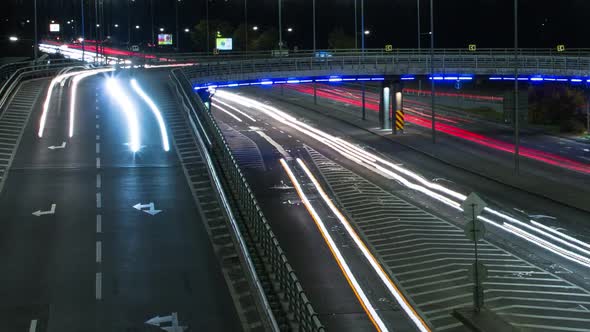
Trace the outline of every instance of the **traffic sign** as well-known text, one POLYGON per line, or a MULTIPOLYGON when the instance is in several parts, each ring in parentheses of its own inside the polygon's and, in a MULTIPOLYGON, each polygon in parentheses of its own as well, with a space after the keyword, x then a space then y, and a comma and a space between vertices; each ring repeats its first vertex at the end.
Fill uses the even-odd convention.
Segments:
POLYGON ((483 263, 479 262, 475 263, 473 263, 468 269, 468 273, 467 277, 470 282, 476 282, 480 284, 486 280, 488 276, 488 271, 486 267, 483 263), (476 280, 475 273, 476 263, 477 265, 477 280, 476 280))
POLYGON ((487 205, 477 194, 473 192, 465 199, 461 205, 462 209, 463 209, 463 213, 467 220, 471 221, 474 217, 477 218, 483 211, 487 205))
POLYGON ((215 48, 213 51, 214 55, 218 55, 219 53, 219 49, 215 48))
POLYGON ((477 45, 475 44, 469 44, 468 47, 469 51, 473 51, 473 52, 477 50, 477 45))
POLYGON ((389 45, 385 45, 385 51, 389 52, 393 51, 393 45, 387 44, 389 45))
POLYGON ((561 44, 559 45, 557 45, 557 52, 564 52, 565 50, 565 45, 561 44))
POLYGON ((485 226, 482 221, 475 220, 467 223, 465 227, 465 234, 468 239, 473 242, 477 242, 485 236, 486 230, 485 226))

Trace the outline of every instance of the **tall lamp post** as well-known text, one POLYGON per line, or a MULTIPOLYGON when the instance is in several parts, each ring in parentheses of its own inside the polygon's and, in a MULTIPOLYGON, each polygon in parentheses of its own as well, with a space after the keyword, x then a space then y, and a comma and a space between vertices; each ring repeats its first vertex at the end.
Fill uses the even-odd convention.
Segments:
POLYGON ((180 43, 179 24, 179 14, 178 10, 179 4, 181 1, 182 0, 176 0, 175 3, 175 9, 176 27, 176 46, 178 51, 180 51, 180 43))
POLYGON ((248 50, 248 15, 247 4, 247 0, 244 0, 244 20, 245 28, 244 26, 245 34, 245 38, 244 49, 246 53, 248 50))
POLYGON ((313 53, 315 57, 315 55, 317 46, 316 48, 316 0, 313 0, 312 5, 313 3, 313 53))
POLYGON ((515 77, 514 82, 515 82, 514 89, 514 133, 515 149, 514 153, 515 171, 516 174, 519 174, 519 109, 518 96, 519 98, 518 86, 518 0, 514 0, 514 73, 515 77))
POLYGON ((34 0, 34 47, 33 45, 34 51, 34 59, 35 61, 38 57, 38 38, 37 15, 37 0, 34 0))
POLYGON ((86 40, 85 33, 85 11, 84 0, 80 0, 81 8, 81 37, 82 55, 82 61, 85 62, 85 38, 86 40))
POLYGON ((211 52, 210 51, 210 35, 209 16, 209 0, 205 0, 206 6, 206 49, 207 53, 211 52))
POLYGON ((278 0, 278 10, 279 28, 279 50, 283 51, 282 50, 283 43, 282 30, 282 0, 278 0))
POLYGON ((436 129, 435 124, 436 120, 435 109, 435 91, 434 68, 434 19, 433 0, 430 0, 430 29, 431 27, 430 36, 430 69, 431 75, 430 79, 431 85, 431 109, 432 139, 433 143, 436 143, 436 129))

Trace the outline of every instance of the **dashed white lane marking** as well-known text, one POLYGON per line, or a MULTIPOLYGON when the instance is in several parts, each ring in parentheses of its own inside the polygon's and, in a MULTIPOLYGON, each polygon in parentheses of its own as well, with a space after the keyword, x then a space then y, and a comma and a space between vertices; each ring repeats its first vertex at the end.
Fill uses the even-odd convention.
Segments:
POLYGON ((276 148, 279 153, 287 160, 291 160, 292 158, 288 152, 278 143, 275 141, 270 137, 263 132, 259 130, 258 129, 257 131, 255 127, 250 127, 250 129, 255 131, 257 133, 264 139, 276 148))
POLYGON ((97 174, 96 179, 96 188, 99 189, 101 188, 101 174, 97 174))
POLYGON ((96 115, 96 119, 99 119, 101 117, 98 115, 96 115))
POLYGON ((96 124, 96 129, 99 129, 100 127, 100 125, 98 124, 96 124))
POLYGON ((97 263, 101 263, 102 259, 102 243, 101 241, 97 241, 96 244, 96 261, 97 263))
POLYGON ((96 140, 99 141, 100 139, 100 135, 96 135, 96 140))
POLYGON ((96 206, 97 208, 101 208, 102 206, 102 196, 100 192, 98 193, 96 193, 96 206))
POLYGON ((36 332, 37 324, 37 319, 32 319, 30 323, 29 332, 36 332))
POLYGON ((102 217, 99 213, 97 216, 96 214, 96 233, 102 233, 102 217))
POLYGON ((100 152, 100 143, 96 143, 96 154, 99 154, 100 152))
POLYGON ((96 272, 95 283, 95 297, 97 300, 101 300, 102 298, 102 273, 98 272, 97 274, 96 272))
POLYGON ((100 169, 100 164, 101 166, 100 159, 98 156, 96 159, 96 168, 99 169, 100 169))

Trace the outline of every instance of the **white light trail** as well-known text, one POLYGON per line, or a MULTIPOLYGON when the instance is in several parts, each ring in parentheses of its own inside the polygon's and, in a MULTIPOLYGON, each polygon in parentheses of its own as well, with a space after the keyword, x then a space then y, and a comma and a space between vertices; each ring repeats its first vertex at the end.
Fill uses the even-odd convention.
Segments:
POLYGON ((96 75, 102 73, 111 72, 115 70, 114 68, 107 68, 103 69, 100 69, 87 71, 74 76, 72 84, 70 100, 70 110, 69 133, 69 138, 73 137, 74 133, 75 119, 75 114, 77 94, 77 90, 79 82, 85 78, 96 75))
POLYGON ((122 88, 117 79, 108 77, 106 86, 113 99, 118 103, 126 118, 129 132, 129 138, 130 140, 129 145, 132 151, 135 152, 139 151, 140 147, 140 138, 139 123, 136 110, 129 97, 122 88))
MULTIPOLYGON (((407 187, 416 190, 453 208, 462 211, 460 204, 466 199, 466 195, 460 193, 436 183, 432 183, 413 171, 388 161, 340 138, 333 136, 304 123, 276 108, 266 105, 255 100, 222 90, 216 92, 216 98, 229 100, 244 106, 256 109, 276 120, 297 130, 304 134, 313 138, 331 148, 345 157, 374 172, 391 177, 407 187), (410 181, 412 179, 418 183, 410 181)), ((550 250, 543 240, 519 228, 521 232, 517 234, 504 226, 500 228, 516 235, 544 249, 550 250)), ((560 256, 567 256, 569 260, 585 266, 588 258, 566 249, 560 248, 560 256)), ((487 207, 485 211, 503 219, 502 224, 514 223, 525 224, 506 214, 487 207)), ((556 238, 536 225, 524 224, 530 229, 551 239, 563 243, 567 240, 577 242, 562 236, 565 240, 556 238)), ((568 242, 567 246, 584 253, 587 251, 576 244, 568 242)), ((488 222, 494 221, 480 216, 481 220, 488 222)))
POLYGON ((297 162, 304 171, 313 184, 325 203, 329 206, 330 210, 334 213, 363 254, 386 287, 402 308, 414 323, 419 330, 425 332, 430 330, 426 323, 422 319, 412 306, 408 302, 403 295, 392 281, 386 274, 383 269, 347 220, 330 199, 309 169, 301 159, 297 158, 297 162))
POLYGON ((314 220, 322 235, 328 245, 336 260, 354 292, 371 320, 380 331, 389 331, 381 319, 367 297, 339 250, 318 214, 303 191, 300 184, 285 160, 281 158, 280 162, 288 175, 302 202, 314 220))
POLYGON ((48 88, 46 97, 43 105, 41 118, 39 124, 38 137, 41 138, 43 137, 45 127, 50 105, 54 87, 58 84, 70 77, 78 75, 84 72, 71 72, 59 75, 52 79, 48 88))
POLYGON ((213 104, 214 107, 229 115, 229 116, 233 118, 239 122, 244 122, 241 119, 232 113, 216 104, 213 104))
POLYGON ((255 119, 246 113, 233 106, 229 104, 219 100, 215 100, 214 103, 219 103, 235 111, 251 120, 251 121, 256 122, 256 119, 255 119))
POLYGON ((166 151, 170 151, 169 140, 168 135, 166 127, 165 122, 159 109, 153 101, 142 89, 135 79, 131 79, 131 85, 135 92, 141 96, 145 103, 147 103, 158 122, 160 129, 162 140, 163 149, 166 151))

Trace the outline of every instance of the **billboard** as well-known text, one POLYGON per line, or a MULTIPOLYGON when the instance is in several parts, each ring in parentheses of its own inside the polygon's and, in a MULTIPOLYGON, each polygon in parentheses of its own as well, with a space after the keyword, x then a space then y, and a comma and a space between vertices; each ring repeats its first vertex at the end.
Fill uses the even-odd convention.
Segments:
POLYGON ((158 45, 172 45, 173 43, 173 41, 172 34, 158 34, 158 45))
POLYGON ((233 42, 232 38, 217 38, 216 41, 216 48, 219 50, 232 50, 233 48, 233 42))
POLYGON ((60 32, 60 24, 50 24, 49 29, 50 32, 60 32))

